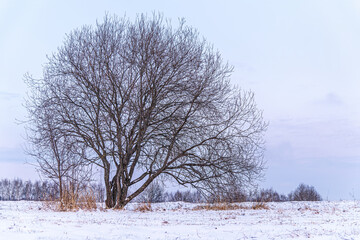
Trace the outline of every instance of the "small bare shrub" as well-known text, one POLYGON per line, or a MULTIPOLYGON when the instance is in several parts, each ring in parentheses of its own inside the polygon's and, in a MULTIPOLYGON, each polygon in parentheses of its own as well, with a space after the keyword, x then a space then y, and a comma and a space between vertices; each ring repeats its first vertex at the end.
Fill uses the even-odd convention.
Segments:
POLYGON ((254 202, 251 208, 251 209, 256 210, 261 210, 263 209, 268 210, 270 209, 266 204, 265 202, 256 202, 255 204, 254 202))
POLYGON ((224 186, 217 186, 212 194, 206 196, 206 198, 207 202, 212 203, 221 203, 225 202, 230 203, 244 202, 247 201, 247 194, 244 189, 244 188, 238 185, 238 184, 234 182, 224 186))
POLYGON ((287 201, 287 197, 285 195, 277 193, 276 191, 271 188, 269 189, 262 189, 258 192, 255 192, 254 196, 252 197, 251 201, 258 202, 282 202, 287 201))
POLYGON ((164 196, 165 192, 163 187, 159 182, 155 181, 154 181, 139 195, 137 200, 142 203, 154 203, 163 202, 164 200, 164 196))
POLYGON ((189 190, 185 191, 181 191, 178 190, 174 193, 165 193, 164 196, 165 201, 174 202, 180 201, 187 202, 195 203, 199 203, 204 201, 203 196, 202 196, 200 191, 194 191, 194 192, 189 190))
POLYGON ((93 210, 97 209, 96 198, 94 193, 92 189, 88 189, 87 191, 85 190, 81 192, 80 193, 78 197, 77 205, 79 209, 93 210))
POLYGON ((47 197, 43 204, 45 208, 51 209, 55 211, 76 211, 80 209, 85 210, 92 210, 97 209, 96 198, 94 191, 90 187, 85 187, 79 188, 74 186, 70 184, 63 187, 63 193, 61 197, 56 199, 51 197, 47 197))
POLYGON ((307 205, 303 206, 305 207, 301 207, 297 210, 302 212, 309 211, 310 211, 314 214, 320 214, 320 211, 317 209, 312 208, 307 205))
POLYGON ((136 211, 145 212, 152 211, 151 203, 150 202, 148 203, 142 203, 138 204, 136 208, 133 210, 136 211))

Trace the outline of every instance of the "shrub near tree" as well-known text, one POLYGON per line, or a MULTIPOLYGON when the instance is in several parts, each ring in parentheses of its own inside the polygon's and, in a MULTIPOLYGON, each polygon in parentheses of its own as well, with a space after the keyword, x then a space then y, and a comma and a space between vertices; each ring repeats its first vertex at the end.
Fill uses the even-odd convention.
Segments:
POLYGON ((139 202, 148 203, 153 203, 164 202, 165 198, 165 192, 163 186, 161 186, 158 182, 154 181, 139 195, 138 200, 139 202))
POLYGON ((50 173, 60 187, 63 177, 71 179, 73 171, 81 172, 93 165, 102 169, 107 208, 121 208, 136 197, 161 176, 183 185, 191 186, 209 195, 216 193, 221 188, 226 189, 232 184, 243 186, 258 179, 263 169, 263 138, 267 125, 256 105, 253 92, 239 90, 230 84, 231 66, 223 62, 221 55, 194 30, 182 21, 175 28, 161 16, 154 14, 152 18, 141 14, 133 23, 126 19, 106 16, 102 23, 77 29, 68 34, 56 53, 49 57, 40 80, 29 76, 26 80, 30 93, 27 101, 30 154, 39 160, 39 167, 44 174, 50 173))

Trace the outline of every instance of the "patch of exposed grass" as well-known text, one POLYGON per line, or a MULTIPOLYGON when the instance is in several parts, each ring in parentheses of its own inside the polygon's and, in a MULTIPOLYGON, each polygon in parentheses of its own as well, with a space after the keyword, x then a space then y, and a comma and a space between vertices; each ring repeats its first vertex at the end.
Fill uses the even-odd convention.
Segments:
POLYGON ((243 209, 247 210, 251 209, 256 210, 267 209, 265 210, 271 209, 263 202, 259 202, 255 203, 251 206, 245 206, 237 204, 227 203, 223 203, 225 202, 221 203, 217 203, 211 204, 199 205, 194 207, 193 210, 197 211, 198 210, 212 210, 217 211, 230 210, 234 210, 243 209))
POLYGON ((152 211, 151 203, 141 203, 137 205, 134 209, 134 211, 147 212, 152 211))
POLYGON ((261 210, 265 209, 263 210, 268 210, 270 209, 265 202, 258 202, 254 203, 251 207, 251 209, 256 210, 261 210))
POLYGON ((43 206, 48 209, 50 209, 56 211, 78 211, 79 209, 86 210, 93 210, 97 209, 96 198, 94 192, 90 189, 86 189, 77 191, 69 190, 69 188, 66 188, 63 193, 61 198, 59 199, 51 199, 47 198, 47 200, 43 202, 43 206))

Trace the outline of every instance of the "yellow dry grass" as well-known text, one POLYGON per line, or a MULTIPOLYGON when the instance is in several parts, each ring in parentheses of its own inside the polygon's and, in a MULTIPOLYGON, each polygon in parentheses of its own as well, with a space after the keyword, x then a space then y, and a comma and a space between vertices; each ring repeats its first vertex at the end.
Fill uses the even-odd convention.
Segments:
POLYGON ((263 202, 257 202, 255 203, 251 206, 245 206, 237 204, 228 203, 222 202, 218 203, 201 205, 199 205, 193 208, 193 210, 197 211, 198 210, 209 210, 218 211, 231 210, 235 210, 242 209, 247 210, 251 209, 256 210, 260 210, 264 209, 267 210, 270 208, 263 202))
POLYGON ((134 211, 147 212, 152 211, 151 203, 141 203, 137 205, 134 209, 134 211))
POLYGON ((51 209, 55 211, 78 211, 79 209, 86 210, 93 210, 97 209, 96 198, 94 192, 90 189, 76 190, 76 191, 70 188, 65 188, 63 192, 62 197, 59 199, 49 199, 49 198, 45 201, 43 203, 45 207, 51 209))

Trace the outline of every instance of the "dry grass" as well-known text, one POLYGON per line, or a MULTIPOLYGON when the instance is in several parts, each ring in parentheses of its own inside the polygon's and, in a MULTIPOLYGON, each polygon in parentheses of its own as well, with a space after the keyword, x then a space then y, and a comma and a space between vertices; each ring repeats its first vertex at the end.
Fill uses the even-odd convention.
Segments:
POLYGON ((320 214, 320 211, 316 209, 312 208, 307 205, 305 205, 305 206, 298 209, 298 211, 304 212, 305 211, 310 211, 315 214, 320 214))
POLYGON ((213 203, 215 204, 211 204, 199 205, 194 207, 193 210, 213 210, 217 211, 226 210, 232 210, 243 209, 245 208, 239 205, 227 203, 213 203))
POLYGON ((266 204, 265 202, 255 202, 257 203, 253 203, 253 206, 252 204, 251 209, 256 210, 268 210, 270 209, 266 204))
POLYGON ((134 209, 134 211, 147 212, 152 211, 151 203, 141 203, 137 205, 134 209))
POLYGON ((44 207, 56 211, 78 211, 79 209, 86 210, 93 210, 97 209, 96 198, 94 192, 89 188, 81 190, 74 190, 71 188, 65 188, 61 198, 59 199, 51 199, 47 198, 47 200, 43 202, 44 207))
POLYGON ((259 210, 263 209, 268 210, 269 208, 266 204, 266 203, 259 202, 255 203, 251 206, 245 206, 237 204, 234 204, 222 202, 223 203, 218 203, 202 205, 199 205, 193 208, 193 210, 211 210, 215 211, 234 210, 242 209, 247 210, 251 209, 255 210, 259 210))

